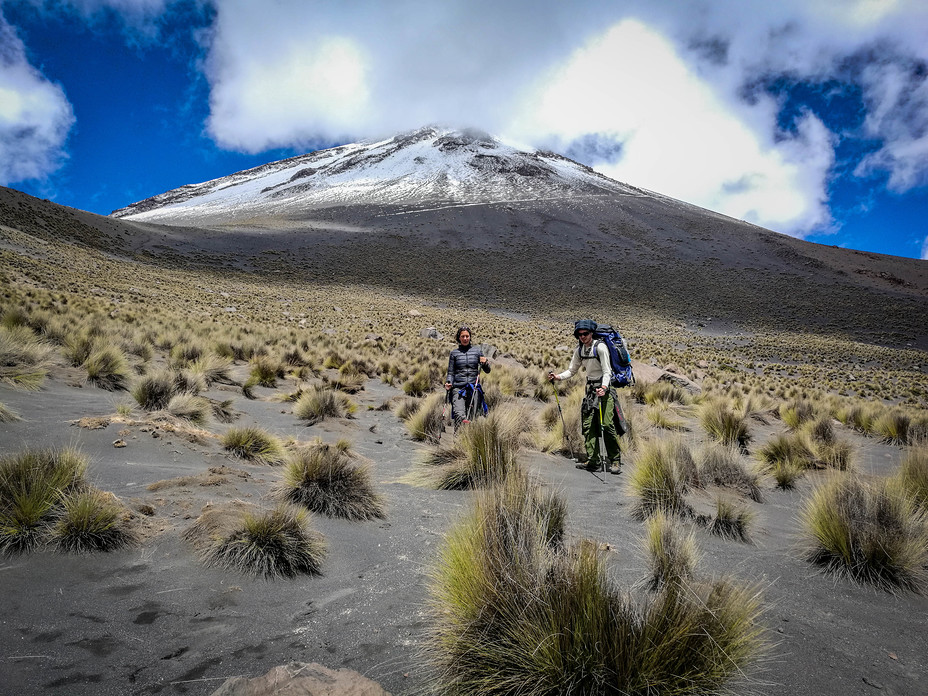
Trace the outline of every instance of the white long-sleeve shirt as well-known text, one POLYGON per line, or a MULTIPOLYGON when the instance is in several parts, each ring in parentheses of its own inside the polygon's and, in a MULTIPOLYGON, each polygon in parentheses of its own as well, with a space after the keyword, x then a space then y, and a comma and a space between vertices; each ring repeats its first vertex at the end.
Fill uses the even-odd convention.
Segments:
POLYGON ((567 370, 557 375, 559 379, 568 379, 578 372, 581 366, 585 364, 588 382, 599 382, 601 386, 608 389, 610 385, 612 372, 608 349, 602 341, 594 341, 590 348, 580 345, 575 350, 567 370), (592 356, 594 347, 599 360, 592 356))

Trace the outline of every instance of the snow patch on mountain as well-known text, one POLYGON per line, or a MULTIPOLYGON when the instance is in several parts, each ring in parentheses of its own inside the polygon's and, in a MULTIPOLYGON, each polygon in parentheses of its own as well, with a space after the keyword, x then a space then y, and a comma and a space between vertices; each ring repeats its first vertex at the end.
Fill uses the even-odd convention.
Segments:
POLYGON ((504 144, 483 132, 428 127, 377 142, 345 145, 276 162, 206 182, 188 185, 132 204, 111 214, 115 217, 143 221, 182 224, 203 224, 257 217, 298 215, 317 207, 366 204, 446 204, 489 203, 590 195, 641 195, 645 192, 608 178, 579 163, 547 151, 526 152, 504 144))

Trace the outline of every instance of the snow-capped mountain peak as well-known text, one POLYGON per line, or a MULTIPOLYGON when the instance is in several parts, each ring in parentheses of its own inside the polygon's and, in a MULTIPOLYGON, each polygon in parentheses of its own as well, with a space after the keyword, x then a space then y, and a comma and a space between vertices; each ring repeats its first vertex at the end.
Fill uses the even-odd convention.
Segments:
POLYGON ((596 173, 592 169, 551 152, 526 152, 502 143, 481 131, 445 129, 431 126, 383 140, 344 145, 272 163, 207 182, 188 185, 133 204, 113 212, 112 216, 142 221, 199 224, 268 215, 295 215, 313 208, 337 205, 496 202, 546 199, 571 195, 629 193, 634 189, 596 173))

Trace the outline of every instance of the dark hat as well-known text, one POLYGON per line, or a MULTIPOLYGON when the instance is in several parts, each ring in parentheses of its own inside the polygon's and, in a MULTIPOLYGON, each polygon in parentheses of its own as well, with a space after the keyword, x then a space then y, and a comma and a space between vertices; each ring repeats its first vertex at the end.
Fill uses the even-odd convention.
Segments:
POLYGON ((588 330, 594 332, 597 328, 597 323, 590 319, 582 319, 575 322, 574 336, 577 337, 579 330, 588 330))

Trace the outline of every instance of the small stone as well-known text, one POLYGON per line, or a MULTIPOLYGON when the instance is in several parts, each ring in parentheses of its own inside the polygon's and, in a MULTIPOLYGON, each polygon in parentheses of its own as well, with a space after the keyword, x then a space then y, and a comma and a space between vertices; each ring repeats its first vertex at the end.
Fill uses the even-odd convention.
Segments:
POLYGON ((127 446, 126 442, 122 439, 118 439, 113 442, 113 446, 116 448, 123 448, 127 446))

